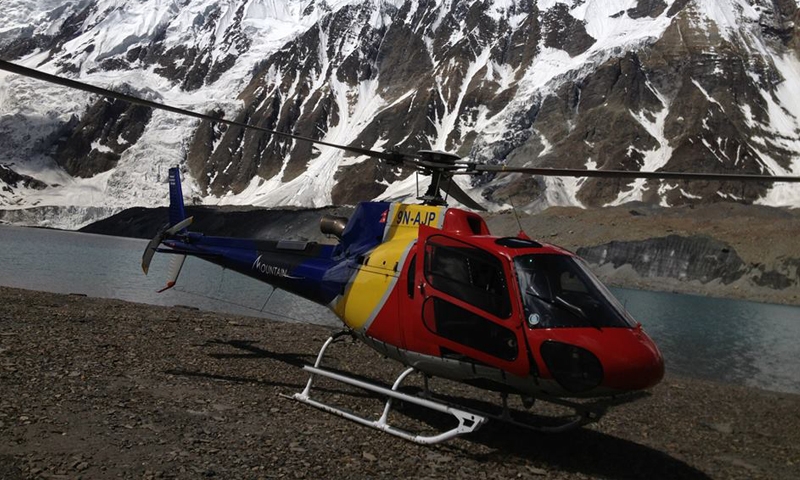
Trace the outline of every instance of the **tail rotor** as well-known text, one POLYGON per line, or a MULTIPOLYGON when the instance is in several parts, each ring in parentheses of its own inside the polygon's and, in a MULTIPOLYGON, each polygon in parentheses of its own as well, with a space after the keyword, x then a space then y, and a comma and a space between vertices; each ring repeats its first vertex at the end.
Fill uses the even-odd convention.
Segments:
MULTIPOLYGON (((170 194, 169 217, 169 223, 162 228, 148 244, 143 254, 142 261, 142 269, 145 274, 148 274, 150 263, 159 246, 163 240, 178 234, 182 234, 186 232, 186 228, 191 225, 193 221, 193 217, 186 217, 183 198, 179 169, 175 167, 169 169, 169 182, 170 194)), ((180 267, 178 267, 172 284, 180 271, 180 267)))
POLYGON ((142 268, 145 275, 148 274, 150 264, 154 255, 162 241, 181 232, 193 223, 193 217, 189 217, 170 227, 162 228, 148 244, 142 258, 142 268))

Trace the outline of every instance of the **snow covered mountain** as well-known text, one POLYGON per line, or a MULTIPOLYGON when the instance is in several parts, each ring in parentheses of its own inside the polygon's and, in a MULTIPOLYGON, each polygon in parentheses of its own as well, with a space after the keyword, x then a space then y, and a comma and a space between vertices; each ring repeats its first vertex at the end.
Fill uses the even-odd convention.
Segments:
MULTIPOLYGON (((0 58, 161 102, 327 141, 376 149, 445 149, 477 161, 517 165, 800 175, 800 0, 75 0, 61 1, 6 0, 0 16, 0 58)), ((415 175, 369 159, 236 128, 230 128, 95 97, 3 72, 0 76, 0 208, 18 210, 4 218, 71 227, 122 208, 164 204, 167 167, 180 164, 188 177, 185 189, 197 203, 316 206, 378 198, 402 198, 416 195, 415 175), (53 210, 52 206, 70 207, 69 213, 51 219, 53 210)), ((800 188, 784 184, 546 179, 502 175, 460 180, 462 187, 491 209, 513 202, 533 210, 549 205, 598 206, 640 201, 669 205, 730 200, 800 207, 800 188)))

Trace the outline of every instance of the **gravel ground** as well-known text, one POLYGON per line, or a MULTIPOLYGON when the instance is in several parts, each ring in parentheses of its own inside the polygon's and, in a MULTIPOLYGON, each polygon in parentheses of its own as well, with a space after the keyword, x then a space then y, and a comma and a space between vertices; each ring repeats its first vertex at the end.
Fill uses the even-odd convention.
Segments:
MULTIPOLYGON (((562 435, 540 434, 491 422, 477 432, 442 445, 425 448, 355 424, 278 396, 301 391, 307 378, 297 366, 310 362, 331 330, 317 326, 282 323, 178 308, 166 308, 109 300, 0 288, 0 478, 503 478, 637 478, 660 479, 695 478, 800 478, 800 397, 670 376, 646 398, 614 409, 597 424, 562 435)), ((344 342, 331 347, 327 365, 388 382, 402 369, 358 343, 344 342)), ((319 395, 357 411, 379 413, 382 404, 371 396, 322 381, 319 395)), ((440 424, 442 420, 407 406, 391 416, 401 426, 424 430, 440 424)), ((432 383, 433 390, 479 400, 488 396, 480 391, 436 379, 432 383)))

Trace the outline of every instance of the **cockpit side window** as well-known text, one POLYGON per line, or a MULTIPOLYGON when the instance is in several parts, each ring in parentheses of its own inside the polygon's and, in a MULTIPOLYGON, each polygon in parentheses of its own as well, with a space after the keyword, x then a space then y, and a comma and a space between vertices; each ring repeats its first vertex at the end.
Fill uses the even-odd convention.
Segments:
POLYGON ((500 260, 488 252, 451 238, 439 235, 430 237, 426 244, 425 267, 425 276, 428 283, 434 288, 446 294, 461 300, 503 320, 511 315, 511 304, 505 274, 500 260))

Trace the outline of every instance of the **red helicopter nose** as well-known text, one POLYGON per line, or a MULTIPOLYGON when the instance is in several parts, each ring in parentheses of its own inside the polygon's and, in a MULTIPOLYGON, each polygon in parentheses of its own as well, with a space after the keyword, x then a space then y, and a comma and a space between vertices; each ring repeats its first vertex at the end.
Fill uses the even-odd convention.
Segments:
POLYGON ((540 352, 551 375, 567 391, 578 394, 589 394, 600 391, 613 391, 624 392, 646 389, 658 383, 664 376, 664 364, 663 359, 657 347, 638 325, 634 328, 572 329, 564 329, 541 344, 540 352))
POLYGON ((616 390, 631 391, 646 389, 655 385, 660 382, 664 375, 664 363, 662 355, 655 344, 643 330, 640 324, 636 328, 629 330, 619 330, 614 333, 614 347, 600 358, 604 368, 603 386, 616 390))

